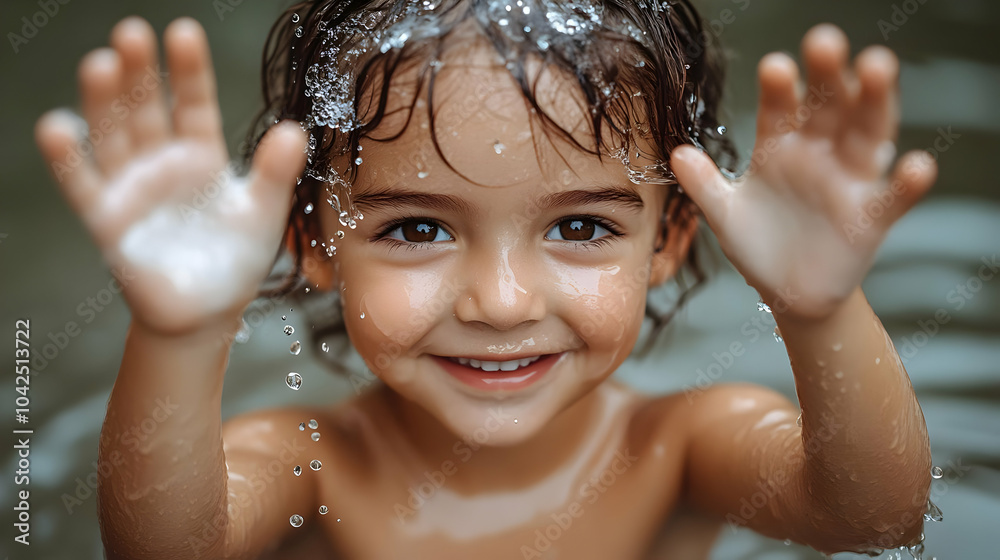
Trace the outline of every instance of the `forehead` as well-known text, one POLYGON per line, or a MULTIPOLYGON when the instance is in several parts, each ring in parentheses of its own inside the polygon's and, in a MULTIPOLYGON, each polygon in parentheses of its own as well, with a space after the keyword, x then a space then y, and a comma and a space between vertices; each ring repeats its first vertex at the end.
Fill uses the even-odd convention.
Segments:
MULTIPOLYGON (((527 83, 532 86, 540 111, 534 111, 518 83, 487 39, 466 27, 459 27, 445 44, 432 86, 427 76, 419 75, 427 60, 419 57, 394 72, 387 95, 385 114, 377 128, 367 135, 372 139, 398 137, 385 143, 363 138, 362 164, 358 167, 357 186, 405 182, 413 188, 413 178, 435 177, 432 183, 440 187, 446 183, 468 184, 469 180, 481 186, 505 187, 531 182, 568 184, 576 176, 607 184, 624 184, 629 182, 624 165, 614 157, 589 155, 556 133, 554 127, 546 135, 542 128, 542 112, 587 150, 596 150, 589 104, 576 78, 529 56, 523 65, 527 83), (434 139, 444 158, 455 170, 450 169, 435 148, 434 139), (432 102, 433 127, 428 109, 432 102)), ((365 122, 376 106, 381 84, 376 78, 361 101, 360 121, 365 122)), ((611 129, 604 123, 603 137, 611 139, 611 129)))

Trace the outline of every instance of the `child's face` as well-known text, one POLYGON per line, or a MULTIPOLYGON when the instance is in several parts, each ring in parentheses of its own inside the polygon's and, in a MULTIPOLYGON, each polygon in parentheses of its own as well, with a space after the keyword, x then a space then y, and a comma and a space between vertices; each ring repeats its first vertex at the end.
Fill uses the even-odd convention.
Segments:
MULTIPOLYGON (((425 105, 419 103, 403 136, 389 144, 362 140, 362 160, 352 199, 365 217, 354 231, 341 227, 332 210, 324 205, 324 233, 328 241, 345 229, 329 271, 342 296, 347 332, 371 370, 396 392, 425 409, 459 437, 485 427, 490 433, 489 445, 507 445, 524 440, 614 372, 634 346, 643 318, 648 286, 672 276, 692 233, 672 231, 665 251, 655 253, 666 194, 664 186, 631 184, 621 161, 584 154, 561 140, 547 141, 540 129, 532 136, 526 103, 504 67, 491 67, 493 52, 480 48, 444 65, 433 90, 438 139, 449 162, 481 187, 462 178, 439 159, 432 145, 425 105), (542 356, 539 360, 513 371, 486 372, 448 358, 476 358, 499 362, 542 356), (499 408, 507 421, 486 420, 499 408)), ((585 120, 586 106, 575 84, 546 72, 537 88, 540 106, 585 146, 594 146, 585 120)), ((408 112, 403 109, 385 120, 373 137, 382 138, 398 131, 408 112)), ((389 109, 408 106, 413 91, 404 86, 390 96, 389 109)), ((413 74, 403 74, 392 81, 409 84, 413 74)))

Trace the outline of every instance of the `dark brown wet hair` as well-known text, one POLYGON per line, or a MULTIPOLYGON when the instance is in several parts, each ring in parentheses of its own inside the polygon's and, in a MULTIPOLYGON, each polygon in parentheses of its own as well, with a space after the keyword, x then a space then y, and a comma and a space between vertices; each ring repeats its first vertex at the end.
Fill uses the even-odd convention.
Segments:
MULTIPOLYGON (((386 115, 387 91, 394 74, 419 64, 419 80, 426 80, 428 118, 434 145, 439 157, 461 177, 441 151, 435 129, 435 112, 448 112, 447 102, 434 107, 434 82, 448 38, 459 24, 473 18, 476 28, 504 61, 545 134, 557 134, 581 151, 602 158, 617 146, 625 146, 628 154, 636 153, 633 136, 644 135, 657 153, 643 155, 664 163, 657 168, 660 182, 670 181, 669 153, 680 144, 699 144, 724 168, 734 163, 735 151, 719 131, 718 112, 723 89, 722 55, 690 1, 626 0, 522 0, 317 0, 297 3, 288 8, 270 30, 265 49, 262 72, 264 106, 250 130, 248 160, 268 127, 285 118, 302 122, 311 131, 314 147, 307 169, 331 168, 334 156, 349 155, 350 168, 344 178, 349 185, 356 177, 359 139, 389 143, 403 134, 419 97, 414 95, 405 124, 394 136, 377 138, 371 136, 386 115), (525 71, 525 60, 533 56, 552 69, 574 77, 590 106, 595 150, 580 144, 539 107, 533 82, 525 71), (334 128, 330 122, 316 123, 316 77, 336 78, 337 73, 317 73, 315 68, 336 67, 336 58, 347 56, 353 65, 351 79, 333 86, 353 101, 353 116, 364 115, 365 120, 334 128), (434 8, 423 16, 434 33, 410 36, 405 42, 359 52, 358 45, 382 33, 420 6, 434 8), (551 25, 566 25, 568 15, 578 27, 536 39, 547 14, 551 25), (600 24, 591 24, 594 6, 601 12, 600 24), (536 10, 529 23, 522 6, 536 10), (611 138, 601 132, 603 124, 611 131, 611 138), (378 96, 369 90, 377 84, 380 88, 378 96), (536 25, 534 35, 527 31, 530 24, 536 25)), ((324 238, 318 213, 306 210, 326 203, 326 184, 319 173, 306 173, 298 184, 286 234, 292 269, 275 288, 264 291, 266 296, 303 295, 303 268, 307 256, 325 258, 322 247, 311 248, 305 240, 324 238)), ((649 300, 645 311, 654 326, 641 352, 645 354, 678 308, 706 278, 700 241, 688 252, 683 269, 674 277, 679 289, 672 305, 661 310, 649 300)), ((663 186, 669 190, 664 211, 667 236, 672 225, 694 220, 698 210, 676 182, 663 186)), ((312 335, 318 340, 344 331, 339 308, 328 317, 318 319, 312 335)))

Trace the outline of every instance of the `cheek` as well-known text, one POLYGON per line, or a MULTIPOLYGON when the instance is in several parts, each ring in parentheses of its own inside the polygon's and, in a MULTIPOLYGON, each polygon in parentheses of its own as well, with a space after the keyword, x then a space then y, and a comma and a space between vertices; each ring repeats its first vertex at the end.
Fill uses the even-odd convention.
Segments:
MULTIPOLYGON (((353 342, 365 358, 373 347, 385 352, 389 349, 398 356, 402 355, 421 339, 442 314, 449 312, 454 299, 454 290, 449 290, 446 273, 437 268, 422 268, 403 271, 397 268, 374 265, 369 265, 344 273, 344 304, 345 324, 353 342)), ((382 366, 386 360, 380 360, 382 366)))
POLYGON ((645 307, 646 283, 641 279, 648 276, 648 266, 640 263, 630 263, 628 269, 624 265, 595 268, 574 267, 557 270, 557 287, 563 298, 567 307, 565 316, 571 318, 573 330, 584 339, 590 348, 616 352, 621 345, 634 343, 641 325, 645 307))

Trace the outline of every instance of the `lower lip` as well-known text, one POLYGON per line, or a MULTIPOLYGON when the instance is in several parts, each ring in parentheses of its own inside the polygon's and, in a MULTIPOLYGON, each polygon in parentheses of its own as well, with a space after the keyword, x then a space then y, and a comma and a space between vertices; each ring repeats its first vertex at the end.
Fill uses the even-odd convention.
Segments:
POLYGON ((516 391, 532 385, 543 377, 564 353, 558 353, 545 356, 528 365, 513 371, 503 371, 487 372, 480 369, 454 362, 448 359, 433 355, 434 360, 448 373, 463 383, 478 390, 489 391, 516 391))

